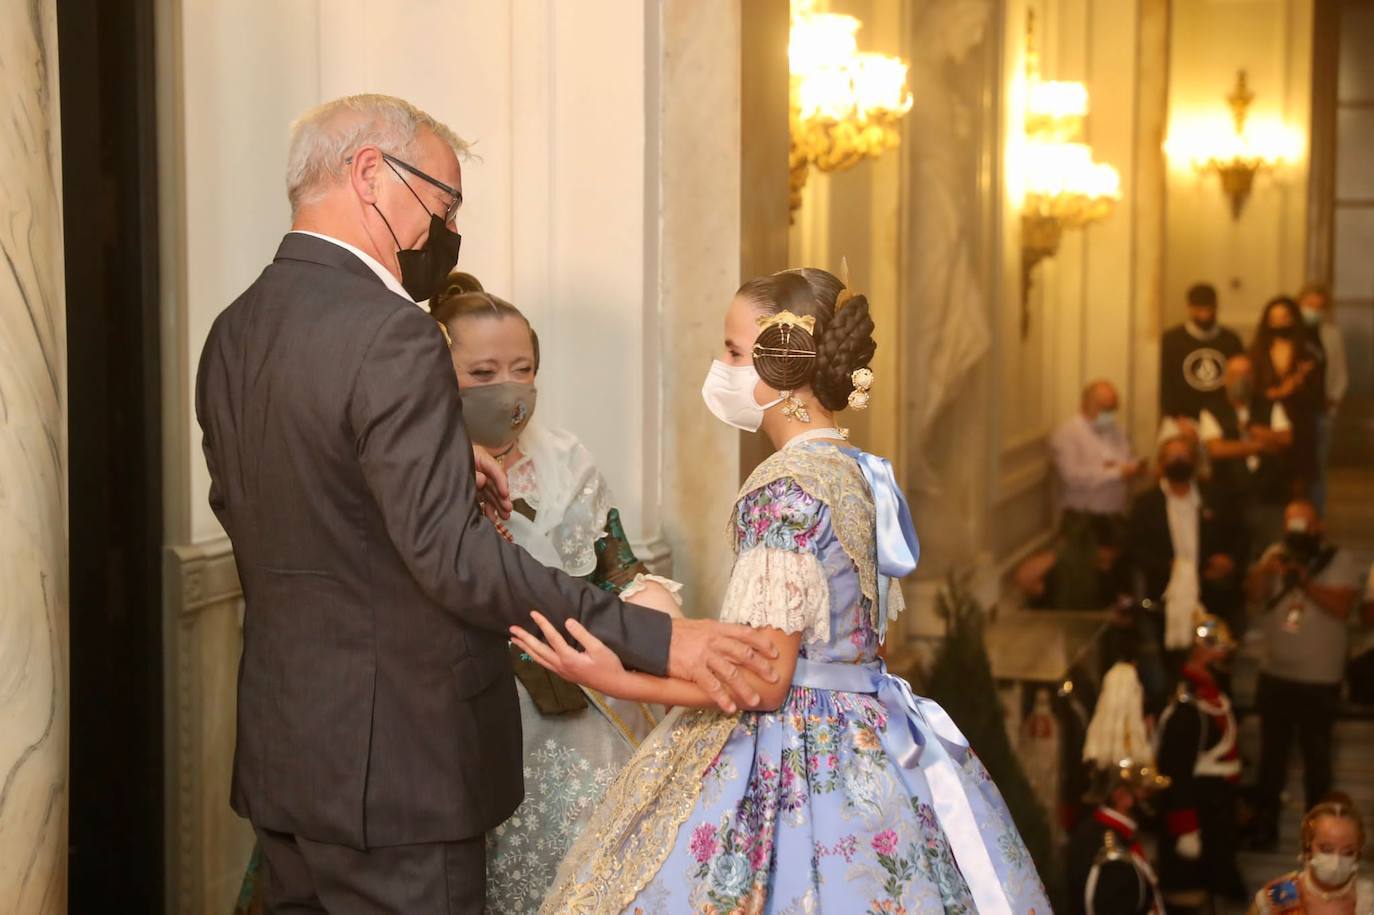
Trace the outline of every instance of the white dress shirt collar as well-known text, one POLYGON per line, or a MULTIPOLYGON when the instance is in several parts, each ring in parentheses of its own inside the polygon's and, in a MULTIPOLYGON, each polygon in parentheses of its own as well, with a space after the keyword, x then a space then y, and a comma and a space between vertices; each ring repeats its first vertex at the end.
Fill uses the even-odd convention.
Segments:
POLYGON ((306 235, 321 239, 336 245, 350 252, 358 258, 377 275, 390 291, 410 301, 414 301, 397 278, 377 260, 365 252, 353 245, 331 236, 307 230, 291 230, 295 233, 306 235))

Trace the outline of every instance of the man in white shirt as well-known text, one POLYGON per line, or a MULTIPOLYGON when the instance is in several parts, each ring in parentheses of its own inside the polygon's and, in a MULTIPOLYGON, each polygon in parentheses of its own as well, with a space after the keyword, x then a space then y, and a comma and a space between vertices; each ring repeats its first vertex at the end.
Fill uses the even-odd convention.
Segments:
POLYGON ((1120 398, 1111 383, 1100 379, 1089 384, 1083 391, 1079 412, 1056 429, 1049 443, 1060 484, 1061 536, 1056 548, 1055 575, 1068 592, 1090 590, 1100 576, 1099 548, 1108 545, 1101 542, 1100 532, 1113 525, 1120 525, 1127 506, 1130 481, 1142 472, 1143 463, 1133 457, 1126 435, 1115 419, 1120 398))
POLYGON ((1283 509, 1291 494, 1291 476, 1286 465, 1285 456, 1292 443, 1292 427, 1282 403, 1270 401, 1255 390, 1253 366, 1247 355, 1237 355, 1228 360, 1225 372, 1225 401, 1202 411, 1198 425, 1198 436, 1210 459, 1211 477, 1220 497, 1231 500, 1244 514, 1252 545, 1256 553, 1278 539, 1282 531, 1283 509))
POLYGON ((1079 412, 1060 426, 1050 440, 1055 467, 1061 484, 1061 507, 1065 514, 1072 512, 1103 515, 1122 515, 1127 507, 1130 481, 1141 473, 1144 464, 1132 455, 1127 436, 1116 420, 1119 398, 1114 386, 1109 381, 1099 380, 1091 383, 1084 389, 1079 412))
POLYGON ((1311 496, 1319 511, 1324 515, 1326 495, 1326 471, 1330 448, 1332 422, 1348 389, 1349 377, 1342 331, 1332 316, 1329 291, 1323 284, 1309 283, 1299 294, 1299 304, 1305 321, 1325 354, 1325 380, 1326 410, 1318 417, 1316 426, 1317 452, 1317 473, 1311 489, 1311 496))

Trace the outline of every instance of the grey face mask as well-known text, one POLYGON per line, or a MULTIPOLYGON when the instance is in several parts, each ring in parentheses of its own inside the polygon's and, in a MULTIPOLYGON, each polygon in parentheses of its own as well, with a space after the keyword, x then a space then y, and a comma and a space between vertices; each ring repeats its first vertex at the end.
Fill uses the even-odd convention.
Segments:
POLYGON ((536 385, 519 382, 503 382, 462 389, 461 394, 464 417, 470 438, 474 443, 490 450, 504 450, 515 441, 528 423, 535 409, 537 394, 536 385))

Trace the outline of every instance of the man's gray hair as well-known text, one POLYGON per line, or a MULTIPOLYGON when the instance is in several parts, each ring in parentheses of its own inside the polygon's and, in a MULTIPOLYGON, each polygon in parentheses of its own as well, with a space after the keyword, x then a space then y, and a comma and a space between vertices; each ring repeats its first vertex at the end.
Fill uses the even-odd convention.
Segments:
POLYGON ((460 159, 465 159, 470 145, 444 124, 405 100, 381 94, 360 94, 337 99, 312 108, 292 124, 286 181, 293 216, 301 205, 311 202, 329 185, 341 179, 348 169, 348 161, 360 147, 373 144, 385 152, 403 159, 412 159, 420 130, 429 130, 449 145, 460 159))

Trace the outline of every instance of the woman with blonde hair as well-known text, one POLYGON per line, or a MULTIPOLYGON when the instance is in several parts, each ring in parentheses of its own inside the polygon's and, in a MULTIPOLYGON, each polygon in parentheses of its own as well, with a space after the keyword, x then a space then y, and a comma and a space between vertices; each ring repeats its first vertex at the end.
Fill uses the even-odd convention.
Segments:
MULTIPOLYGON (((473 442, 487 449, 506 469, 515 512, 502 526, 511 540, 542 562, 617 593, 626 600, 676 614, 678 583, 651 574, 630 547, 609 487, 590 453, 573 434, 544 422, 536 411, 540 342, 530 322, 516 306, 484 290, 476 277, 456 271, 432 304, 431 314, 445 330, 462 400, 465 424, 473 442)), ((525 765, 525 799, 510 818, 487 835, 487 906, 494 915, 513 915, 537 910, 562 858, 604 790, 661 717, 662 708, 571 685, 513 649, 525 765)))
POLYGON ((1289 913, 1295 915, 1374 915, 1374 880, 1359 875, 1358 871, 1366 836, 1363 820, 1349 797, 1341 792, 1332 792, 1306 814, 1301 825, 1301 853, 1302 867, 1272 880, 1259 891, 1249 911, 1254 915, 1289 913))

